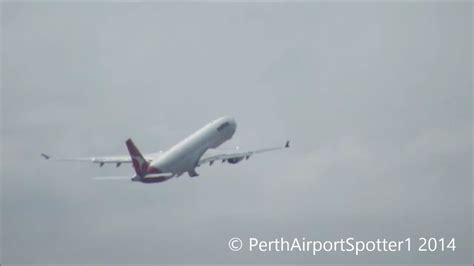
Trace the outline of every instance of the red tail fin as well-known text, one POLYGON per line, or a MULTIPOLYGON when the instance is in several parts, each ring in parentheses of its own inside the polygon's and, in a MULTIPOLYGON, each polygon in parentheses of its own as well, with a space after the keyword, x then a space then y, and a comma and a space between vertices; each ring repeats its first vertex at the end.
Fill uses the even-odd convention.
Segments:
POLYGON ((148 163, 140 152, 135 145, 131 139, 129 139, 125 142, 132 160, 133 165, 137 175, 142 176, 146 174, 149 165, 148 163))

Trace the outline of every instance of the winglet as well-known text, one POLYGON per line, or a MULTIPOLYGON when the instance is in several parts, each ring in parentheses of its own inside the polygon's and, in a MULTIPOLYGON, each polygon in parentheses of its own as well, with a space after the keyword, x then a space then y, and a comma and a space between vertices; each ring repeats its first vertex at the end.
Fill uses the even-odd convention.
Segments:
POLYGON ((41 156, 47 160, 48 160, 52 157, 46 154, 42 153, 41 153, 41 156))
POLYGON ((289 143, 290 145, 290 141, 288 140, 285 145, 285 148, 289 148, 290 147, 289 143))

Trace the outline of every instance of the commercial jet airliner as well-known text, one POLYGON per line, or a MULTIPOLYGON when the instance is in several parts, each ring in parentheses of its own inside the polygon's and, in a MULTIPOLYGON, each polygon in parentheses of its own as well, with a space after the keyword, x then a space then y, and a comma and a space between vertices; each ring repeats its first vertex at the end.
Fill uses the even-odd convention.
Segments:
POLYGON ((41 156, 48 160, 67 161, 83 161, 95 163, 101 166, 105 164, 115 164, 117 168, 123 163, 132 163, 136 174, 130 181, 146 183, 156 183, 165 181, 174 177, 178 177, 187 172, 191 178, 198 176, 195 168, 208 162, 210 166, 216 161, 220 161, 235 164, 256 154, 285 148, 289 148, 289 141, 283 146, 250 151, 241 151, 236 149, 231 152, 220 151, 215 149, 228 140, 232 138, 236 130, 236 123, 234 119, 229 117, 223 117, 211 122, 166 151, 142 155, 131 139, 125 141, 130 156, 96 157, 68 158, 56 158, 42 153, 41 156))

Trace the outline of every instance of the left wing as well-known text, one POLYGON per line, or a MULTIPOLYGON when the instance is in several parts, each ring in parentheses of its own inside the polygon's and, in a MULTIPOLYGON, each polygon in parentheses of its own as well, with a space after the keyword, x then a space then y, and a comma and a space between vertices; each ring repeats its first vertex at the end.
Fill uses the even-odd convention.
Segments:
MULTIPOLYGON (((53 157, 47 154, 41 153, 41 156, 47 160, 62 161, 90 162, 102 166, 105 164, 114 164, 118 167, 123 163, 131 163, 131 156, 112 156, 90 157, 53 157)), ((145 159, 149 162, 159 157, 161 153, 160 152, 156 153, 144 154, 145 159)))
POLYGON ((289 141, 287 141, 284 146, 274 147, 251 151, 238 152, 228 153, 224 153, 215 155, 203 156, 199 161, 197 165, 198 166, 209 162, 209 165, 211 165, 216 161, 220 160, 223 162, 228 162, 234 164, 239 162, 245 158, 246 159, 255 154, 272 151, 281 149, 290 148, 289 141))

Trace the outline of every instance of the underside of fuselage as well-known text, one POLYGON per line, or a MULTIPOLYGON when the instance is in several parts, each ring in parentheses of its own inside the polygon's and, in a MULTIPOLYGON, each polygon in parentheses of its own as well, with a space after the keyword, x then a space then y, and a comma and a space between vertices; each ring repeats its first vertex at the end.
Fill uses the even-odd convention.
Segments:
POLYGON ((139 177, 135 177, 131 179, 133 180, 132 181, 144 183, 160 183, 168 180, 172 178, 173 177, 163 177, 147 178, 139 177))

